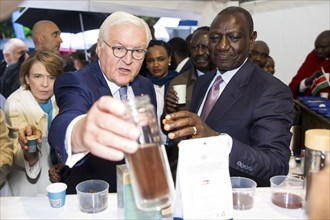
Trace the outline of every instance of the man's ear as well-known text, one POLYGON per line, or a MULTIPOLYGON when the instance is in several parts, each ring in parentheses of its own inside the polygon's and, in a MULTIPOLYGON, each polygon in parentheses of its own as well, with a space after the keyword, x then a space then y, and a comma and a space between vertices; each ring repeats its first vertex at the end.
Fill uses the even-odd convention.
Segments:
POLYGON ((96 54, 99 55, 99 51, 101 50, 101 46, 102 42, 101 39, 98 38, 97 41, 97 43, 95 51, 96 54))
POLYGON ((257 37, 257 32, 255 31, 254 30, 250 36, 249 49, 249 51, 252 51, 255 41, 257 37))
POLYGON ((40 44, 43 42, 44 38, 41 34, 37 34, 36 39, 36 41, 40 44))

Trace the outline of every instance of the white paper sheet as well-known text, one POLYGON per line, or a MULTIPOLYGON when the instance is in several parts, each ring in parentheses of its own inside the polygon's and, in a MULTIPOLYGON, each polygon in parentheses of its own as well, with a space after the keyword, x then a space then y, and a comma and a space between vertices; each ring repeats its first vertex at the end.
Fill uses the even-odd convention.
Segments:
POLYGON ((231 137, 226 134, 222 134, 218 136, 205 138, 185 140, 179 143, 179 158, 177 171, 176 194, 174 216, 185 219, 233 219, 232 191, 229 172, 229 154, 231 150, 232 142, 231 137))

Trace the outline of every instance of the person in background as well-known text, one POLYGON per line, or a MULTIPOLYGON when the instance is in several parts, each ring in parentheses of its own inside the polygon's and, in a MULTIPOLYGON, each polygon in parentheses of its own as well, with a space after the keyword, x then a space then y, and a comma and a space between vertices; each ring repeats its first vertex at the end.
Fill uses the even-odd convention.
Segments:
POLYGON ((167 93, 166 98, 165 109, 166 113, 171 113, 178 110, 189 110, 190 105, 192 98, 192 92, 194 84, 198 77, 210 72, 215 72, 216 68, 210 57, 209 52, 208 46, 209 40, 208 34, 209 34, 209 26, 204 26, 198 28, 193 32, 190 43, 191 59, 193 66, 189 70, 182 73, 173 79, 170 84, 170 87, 167 93), (183 84, 187 85, 186 90, 186 104, 179 106, 178 103, 178 98, 173 88, 174 85, 178 85, 183 84))
POLYGON ((255 42, 251 51, 250 56, 251 59, 253 63, 257 64, 259 67, 263 68, 265 64, 270 51, 268 46, 264 41, 258 40, 260 41, 255 41, 255 42))
POLYGON ((249 53, 257 36, 251 15, 248 11, 240 7, 228 7, 221 11, 211 23, 209 34, 209 48, 210 56, 217 69, 216 74, 206 74, 198 78, 194 86, 190 111, 181 111, 168 114, 163 121, 164 130, 168 131, 168 139, 189 138, 199 138, 217 136, 223 133, 228 134, 232 140, 232 146, 229 158, 229 170, 231 176, 240 176, 250 178, 257 182, 258 186, 270 186, 269 178, 275 175, 287 175, 289 168, 290 151, 289 146, 291 138, 290 129, 292 125, 293 103, 291 92, 287 86, 277 78, 266 73, 249 59, 249 53), (215 103, 211 104, 210 96, 214 98, 215 103), (207 94, 210 89, 212 95, 207 94), (204 106, 211 106, 210 109, 204 106))
MULTIPOLYGON (((190 46, 191 58, 193 65, 190 70, 184 72, 180 74, 171 81, 169 89, 166 96, 165 103, 164 113, 172 113, 176 111, 189 110, 190 105, 192 98, 192 94, 193 88, 197 78, 205 74, 212 73, 216 73, 216 68, 210 57, 208 46, 209 42, 209 26, 204 26, 196 29, 193 33, 191 37, 190 46), (175 91, 173 89, 173 85, 179 85, 181 84, 186 85, 186 103, 179 105, 178 102, 178 98, 175 91)), ((166 150, 169 161, 173 179, 176 180, 176 172, 178 156, 178 150, 177 145, 178 141, 168 141, 168 146, 167 144, 166 150)))
POLYGON ((127 98, 131 100, 134 96, 149 95, 152 104, 157 110, 156 97, 154 87, 150 80, 138 74, 146 54, 146 50, 151 39, 150 29, 144 20, 125 12, 117 11, 108 16, 100 27, 96 51, 99 59, 77 71, 65 73, 55 80, 54 92, 60 111, 52 123, 48 137, 49 142, 60 153, 62 160, 71 170, 61 179, 68 185, 67 194, 76 194, 75 186, 82 181, 90 179, 100 179, 106 181, 110 184, 109 192, 116 192, 116 165, 124 163, 123 159, 125 153, 134 153, 138 148, 137 138, 139 137, 139 129, 131 122, 126 120, 127 109, 120 99, 120 91, 127 91, 127 98))
POLYGON ((97 58, 96 49, 97 43, 93 44, 88 50, 90 55, 90 62, 95 62, 93 61, 97 60, 98 56, 97 58))
POLYGON ((174 52, 175 61, 177 65, 176 69, 175 70, 179 73, 185 72, 186 71, 190 69, 192 65, 192 63, 189 56, 190 56, 190 52, 185 40, 179 37, 174 37, 168 41, 168 43, 171 47, 173 52, 174 52))
POLYGON ((3 53, 6 64, 7 63, 6 67, 0 77, 0 94, 1 94, 6 98, 16 90, 18 89, 20 85, 19 80, 19 72, 21 65, 23 62, 28 56, 28 49, 25 43, 20 39, 16 38, 11 38, 13 39, 10 39, 5 43, 3 53))
POLYGON ((33 153, 27 152, 26 139, 20 148, 18 143, 14 145, 14 157, 15 165, 12 171, 8 177, 8 182, 14 196, 27 196, 46 195, 46 187, 50 182, 48 176, 48 170, 52 165, 56 164, 58 159, 56 154, 49 145, 47 139, 48 132, 50 125, 58 110, 53 93, 53 87, 56 77, 63 73, 63 61, 58 55, 48 50, 36 50, 30 56, 22 65, 20 72, 20 77, 21 87, 8 97, 5 107, 5 111, 6 123, 9 129, 9 137, 17 141, 19 133, 17 132, 22 129, 28 129, 27 135, 31 134, 34 129, 39 129, 42 136, 42 144, 40 138, 39 143, 43 145, 33 153))
POLYGON ((81 69, 82 68, 88 64, 89 62, 86 58, 85 53, 82 51, 77 51, 72 53, 71 52, 70 57, 73 63, 74 68, 77 70, 81 69))
POLYGON ((61 32, 57 25, 53 22, 48 20, 42 20, 35 23, 32 30, 32 38, 35 46, 35 50, 39 50, 46 49, 53 51, 55 53, 60 54, 59 50, 60 48, 61 43, 63 42, 60 36, 61 32))
MULTIPOLYGON (((161 128, 161 117, 163 113, 165 98, 165 96, 168 90, 170 83, 172 79, 180 74, 174 70, 176 66, 174 56, 171 48, 168 43, 161 40, 151 40, 148 46, 147 50, 147 54, 145 58, 145 62, 147 69, 146 77, 151 80, 154 86, 156 92, 157 102, 157 109, 156 109, 158 121, 159 128, 161 128)), ((161 131, 162 141, 165 144, 167 141, 166 135, 161 131)))
POLYGON ((275 63, 272 57, 270 56, 268 56, 266 60, 265 64, 263 68, 265 71, 273 75, 275 74, 275 63))
POLYGON ((0 196, 9 196, 13 195, 7 183, 7 176, 10 172, 12 167, 13 161, 13 150, 14 142, 8 137, 9 131, 5 122, 5 117, 3 109, 0 109, 0 131, 1 129, 0 138, 0 190, 0 196))
POLYGON ((64 72, 75 71, 76 69, 74 67, 73 62, 70 56, 70 52, 69 54, 62 54, 60 53, 61 58, 63 59, 64 65, 64 72))
POLYGON ((1 60, 0 65, 0 82, 1 80, 1 79, 7 66, 7 64, 5 60, 3 60, 5 59, 1 60))
POLYGON ((3 52, 4 60, 6 61, 7 65, 8 66, 17 63, 20 57, 23 55, 27 56, 28 50, 27 46, 26 45, 21 39, 17 38, 10 38, 4 45, 3 52))
POLYGON ((189 58, 191 55, 190 48, 190 44, 192 36, 192 33, 188 35, 185 39, 186 45, 189 50, 189 58))
MULTIPOLYGON (((330 30, 325 30, 319 34, 315 40, 314 46, 314 50, 310 52, 296 74, 292 79, 289 85, 292 92, 294 98, 297 98, 299 96, 310 96, 312 95, 310 87, 315 79, 319 77, 322 73, 322 68, 326 73, 330 73, 330 30)), ((318 92, 326 92, 330 93, 330 87, 321 90, 318 92)))
POLYGON ((5 122, 5 114, 3 110, 4 109, 0 109, 0 131, 1 129, 0 138, 0 156, 1 154, 0 161, 0 196, 13 196, 12 191, 7 181, 7 177, 11 172, 14 161, 14 150, 20 148, 24 149, 28 147, 27 144, 27 136, 32 135, 32 134, 37 136, 37 140, 40 145, 41 141, 41 132, 33 126, 28 126, 24 128, 19 131, 18 141, 15 141, 9 138, 9 130, 5 122), (21 146, 14 146, 19 143, 21 146))

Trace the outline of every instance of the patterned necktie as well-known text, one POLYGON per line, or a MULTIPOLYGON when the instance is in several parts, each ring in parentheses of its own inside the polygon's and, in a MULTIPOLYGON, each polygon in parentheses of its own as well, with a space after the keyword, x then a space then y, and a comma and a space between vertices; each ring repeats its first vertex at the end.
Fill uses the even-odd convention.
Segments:
POLYGON ((220 90, 220 85, 223 81, 222 77, 220 76, 218 76, 209 90, 207 96, 206 100, 204 104, 202 112, 200 117, 205 121, 213 107, 218 98, 220 90))
POLYGON ((119 88, 119 93, 121 101, 122 100, 127 100, 127 86, 123 86, 119 88))

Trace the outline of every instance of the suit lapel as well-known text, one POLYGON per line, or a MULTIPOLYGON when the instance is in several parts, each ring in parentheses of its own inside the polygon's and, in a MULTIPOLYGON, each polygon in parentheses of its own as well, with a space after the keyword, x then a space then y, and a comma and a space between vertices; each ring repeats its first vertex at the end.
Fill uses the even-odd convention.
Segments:
POLYGON ((92 67, 95 70, 91 71, 95 76, 100 85, 100 87, 98 87, 98 90, 100 94, 100 98, 101 96, 110 95, 112 96, 112 94, 105 79, 101 70, 98 62, 94 62, 92 67))
POLYGON ((135 96, 140 96, 145 94, 149 94, 148 93, 146 90, 145 86, 141 85, 141 81, 139 80, 140 76, 138 75, 137 75, 131 84, 131 86, 133 90, 135 96))

